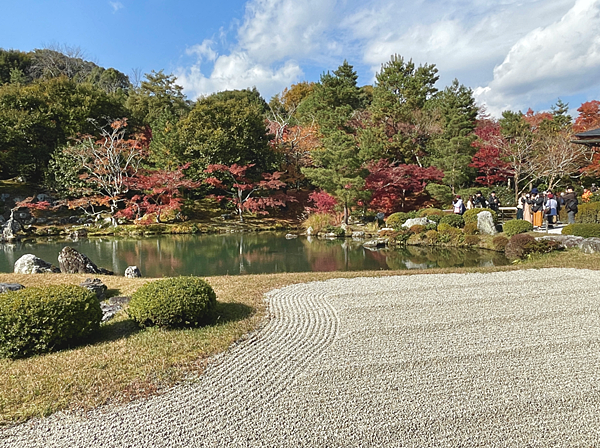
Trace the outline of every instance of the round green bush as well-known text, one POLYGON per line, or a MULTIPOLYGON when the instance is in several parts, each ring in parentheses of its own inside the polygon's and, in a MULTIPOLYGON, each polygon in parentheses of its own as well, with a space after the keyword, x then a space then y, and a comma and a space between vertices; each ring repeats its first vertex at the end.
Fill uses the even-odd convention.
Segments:
POLYGON ((472 208, 474 209, 467 210, 462 216, 464 220, 465 224, 472 223, 477 223, 477 216, 480 212, 484 211, 488 211, 491 212, 494 223, 497 223, 497 216, 496 212, 488 208, 472 208))
POLYGON ((386 226, 394 228, 399 228, 403 224, 409 219, 415 218, 416 213, 412 212, 406 213, 408 212, 397 212, 390 215, 386 220, 386 226))
POLYGON ((517 234, 524 233, 528 232, 533 230, 533 226, 529 221, 513 219, 508 221, 503 224, 503 232, 509 237, 517 234))
POLYGON ((456 228, 460 228, 464 227, 465 223, 464 219, 462 215, 456 214, 448 214, 444 216, 440 219, 440 224, 447 224, 451 226, 456 228))
POLYGON ((596 237, 600 237, 600 224, 593 224, 570 224, 566 226, 562 229, 562 234, 569 235, 580 236, 585 238, 596 237))
POLYGON ((102 312, 96 295, 88 289, 72 285, 55 285, 43 287, 31 287, 16 291, 0 294, 0 357, 18 358, 47 352, 67 346, 71 343, 78 343, 98 329, 102 318, 102 312))
POLYGON ((167 327, 197 326, 202 324, 216 305, 216 294, 210 285, 200 278, 192 277, 177 277, 163 280, 159 280, 145 284, 134 293, 129 304, 128 313, 130 317, 142 327, 154 326, 167 327))

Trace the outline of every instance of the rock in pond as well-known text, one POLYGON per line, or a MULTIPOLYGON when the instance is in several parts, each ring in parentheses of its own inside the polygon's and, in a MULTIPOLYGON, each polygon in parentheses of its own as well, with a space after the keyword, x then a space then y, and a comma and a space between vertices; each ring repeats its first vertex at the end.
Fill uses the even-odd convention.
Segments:
POLYGON ((60 269, 52 264, 45 261, 32 254, 25 254, 16 261, 14 265, 14 273, 21 274, 28 274, 51 273, 60 273, 60 269))
POLYGON ((66 246, 61 251, 58 258, 61 273, 101 274, 108 275, 113 275, 114 273, 106 269, 97 267, 86 255, 82 254, 68 246, 66 246))
POLYGON ((124 276, 128 278, 141 278, 142 276, 140 269, 136 266, 128 266, 125 271, 124 276))

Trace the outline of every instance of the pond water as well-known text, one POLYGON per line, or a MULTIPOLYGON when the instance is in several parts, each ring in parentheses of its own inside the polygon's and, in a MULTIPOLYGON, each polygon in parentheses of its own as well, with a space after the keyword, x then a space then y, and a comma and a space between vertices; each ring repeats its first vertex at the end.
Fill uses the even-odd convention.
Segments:
POLYGON ((24 254, 30 253, 58 266, 57 256, 61 249, 68 245, 86 255, 96 264, 122 275, 129 264, 138 266, 145 277, 156 277, 186 275, 206 276, 290 272, 424 269, 428 268, 447 267, 506 265, 509 261, 501 254, 494 251, 420 247, 411 246, 398 250, 385 249, 373 250, 363 248, 361 242, 346 239, 328 240, 306 237, 287 240, 283 233, 233 233, 210 235, 167 235, 139 238, 94 238, 75 241, 39 241, 35 243, 0 244, 0 272, 12 272, 16 260, 24 254))

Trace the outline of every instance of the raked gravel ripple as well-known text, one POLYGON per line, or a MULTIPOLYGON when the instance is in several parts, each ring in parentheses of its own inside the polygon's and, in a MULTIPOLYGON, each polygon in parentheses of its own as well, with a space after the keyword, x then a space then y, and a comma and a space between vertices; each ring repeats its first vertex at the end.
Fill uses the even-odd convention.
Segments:
POLYGON ((162 395, 117 407, 104 407, 84 416, 65 413, 0 430, 0 447, 337 447, 600 447, 600 271, 548 269, 482 274, 437 274, 375 278, 341 279, 290 286, 267 294, 271 317, 266 326, 216 360, 200 378, 186 382, 162 395))

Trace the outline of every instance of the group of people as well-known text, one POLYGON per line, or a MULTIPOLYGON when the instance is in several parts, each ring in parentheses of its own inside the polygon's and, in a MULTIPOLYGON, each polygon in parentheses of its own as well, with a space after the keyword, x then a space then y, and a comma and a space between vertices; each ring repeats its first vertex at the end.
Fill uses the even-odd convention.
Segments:
POLYGON ((474 196, 470 196, 465 203, 459 194, 457 195, 453 201, 453 210, 455 214, 463 214, 467 210, 475 208, 488 208, 497 212, 501 204, 494 190, 491 193, 487 200, 479 190, 474 196))
POLYGON ((566 191, 556 195, 551 191, 539 192, 537 188, 533 188, 530 193, 523 193, 517 205, 517 219, 522 219, 531 222, 534 228, 541 228, 545 219, 548 224, 548 228, 553 228, 554 225, 559 222, 559 216, 560 210, 564 207, 566 211, 569 224, 575 223, 575 215, 578 210, 578 200, 572 186, 568 186, 566 191))
MULTIPOLYGON (((572 186, 568 186, 566 191, 556 195, 550 190, 539 192, 537 188, 533 188, 529 193, 523 193, 520 198, 517 205, 517 219, 527 220, 532 223, 534 229, 541 228, 545 220, 548 224, 548 227, 551 228, 558 223, 560 210, 564 207, 567 211, 568 223, 570 224, 575 222, 575 215, 578 210, 578 200, 572 186)), ((501 203, 493 190, 487 199, 479 190, 474 196, 470 196, 465 203, 459 194, 456 196, 453 202, 453 210, 455 214, 462 214, 467 210, 474 208, 488 208, 498 212, 501 203)))

